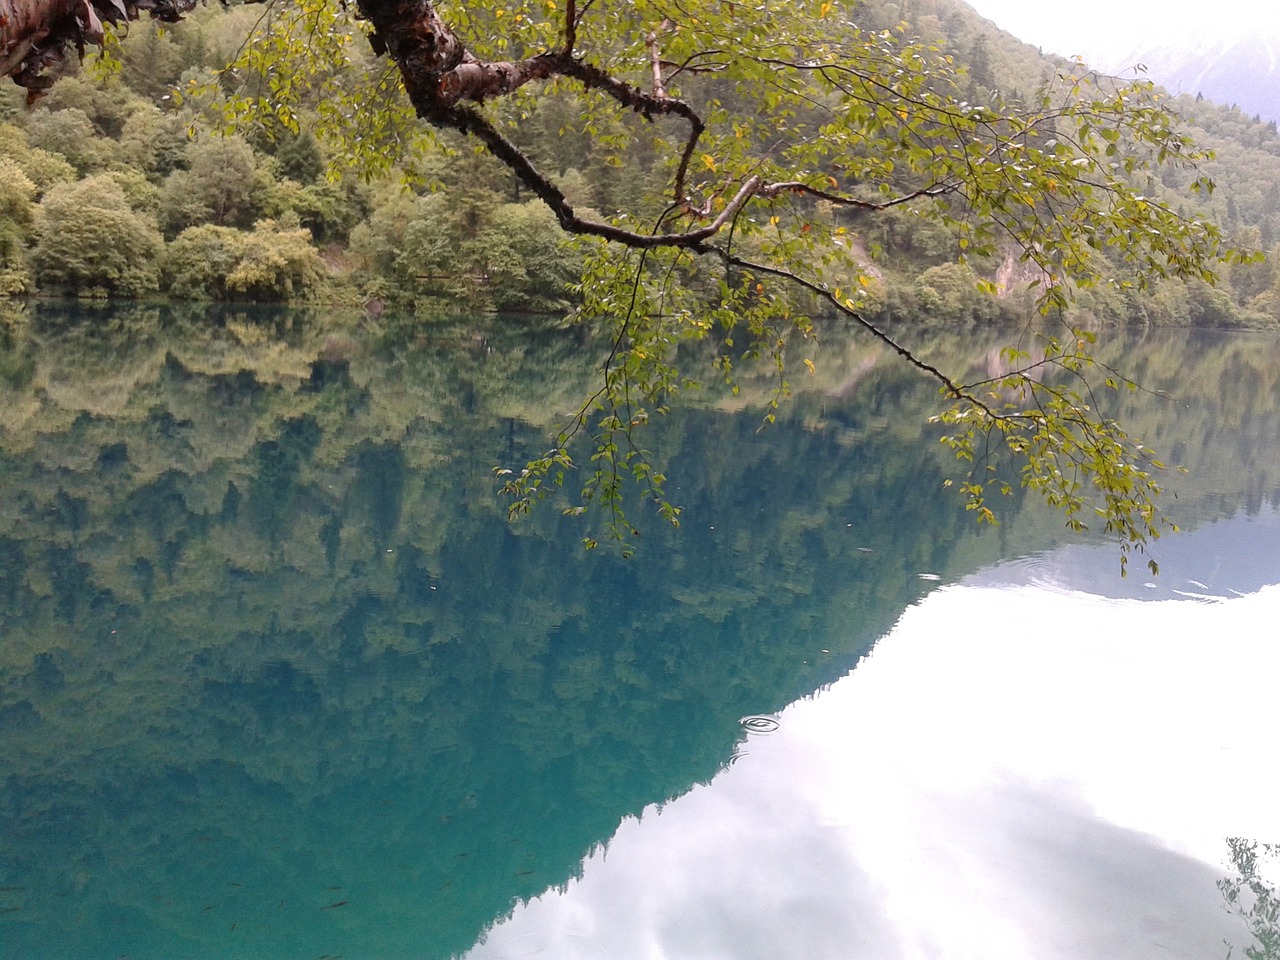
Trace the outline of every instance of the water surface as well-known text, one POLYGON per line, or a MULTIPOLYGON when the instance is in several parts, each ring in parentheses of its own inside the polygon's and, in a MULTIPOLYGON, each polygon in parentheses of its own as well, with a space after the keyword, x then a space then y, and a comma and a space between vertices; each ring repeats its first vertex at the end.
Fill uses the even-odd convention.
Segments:
MULTIPOLYGON (((1251 942, 1220 896, 1228 836, 1276 838, 1266 692, 1280 679, 1274 652, 1280 452, 1275 339, 1176 332, 1117 338, 1130 369, 1175 398, 1120 397, 1117 412, 1191 474, 1171 480, 1170 510, 1189 532, 1158 544, 1162 577, 1120 579, 1114 546, 1064 543, 1060 521, 1015 495, 998 530, 981 532, 940 486, 952 467, 925 421, 937 395, 875 350, 832 332, 774 428, 759 429, 771 384, 747 382, 738 398, 707 391, 653 433, 685 517, 679 532, 647 520, 633 559, 579 545, 592 530, 547 510, 510 525, 489 472, 533 455, 591 386, 593 345, 569 331, 522 335, 481 327, 368 331, 299 315, 178 316, 161 311, 69 316, 46 310, 9 329, 0 381, 0 556, 0 910, 4 941, 22 958, 441 958, 453 956, 1222 956, 1251 942)), ((934 334, 926 346, 939 359, 993 356, 980 336, 934 334)))

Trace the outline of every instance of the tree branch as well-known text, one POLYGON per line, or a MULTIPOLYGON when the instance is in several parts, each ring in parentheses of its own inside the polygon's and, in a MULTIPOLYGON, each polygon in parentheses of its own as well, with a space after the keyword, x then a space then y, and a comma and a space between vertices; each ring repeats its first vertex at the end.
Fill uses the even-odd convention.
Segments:
POLYGON ((827 201, 836 205, 871 211, 880 211, 924 197, 941 197, 955 192, 961 187, 958 182, 935 184, 906 193, 884 201, 869 201, 827 191, 809 185, 799 181, 783 181, 764 185, 758 192, 760 196, 770 199, 787 192, 801 194, 827 201))
POLYGON ((662 64, 658 42, 658 32, 670 29, 670 21, 664 19, 657 29, 648 33, 646 37, 646 44, 648 48, 651 62, 652 80, 652 96, 657 99, 666 99, 667 95, 663 79, 662 64))
POLYGON ((809 291, 836 308, 839 313, 851 319, 869 332, 914 367, 938 381, 951 399, 964 400, 979 408, 992 417, 997 419, 1001 416, 938 368, 921 359, 889 334, 835 296, 826 286, 810 280, 791 270, 747 260, 716 246, 705 245, 698 251, 716 254, 725 264, 759 273, 785 279, 809 291))

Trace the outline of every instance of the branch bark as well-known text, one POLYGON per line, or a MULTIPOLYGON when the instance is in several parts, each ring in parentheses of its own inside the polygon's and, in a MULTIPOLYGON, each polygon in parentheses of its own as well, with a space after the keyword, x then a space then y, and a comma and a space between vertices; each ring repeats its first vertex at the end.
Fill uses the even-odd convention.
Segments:
POLYGON ((101 45, 103 38, 103 24, 118 24, 137 19, 143 10, 154 18, 170 22, 176 21, 195 6, 196 0, 0 0, 0 76, 10 76, 18 85, 27 89, 29 102, 42 94, 56 80, 46 72, 64 59, 67 48, 74 46, 81 57, 87 45, 101 45))

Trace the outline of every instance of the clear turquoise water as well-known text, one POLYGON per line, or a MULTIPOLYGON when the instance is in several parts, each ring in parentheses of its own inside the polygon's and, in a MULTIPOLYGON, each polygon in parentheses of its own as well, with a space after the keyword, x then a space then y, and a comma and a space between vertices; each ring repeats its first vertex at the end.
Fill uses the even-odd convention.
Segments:
MULTIPOLYGON (((1082 658, 1098 606, 1049 608, 1052 596, 1138 597, 1130 603, 1255 593, 1280 580, 1269 509, 1280 497, 1273 339, 1168 333, 1123 344, 1153 388, 1186 385, 1175 402, 1126 398, 1124 414, 1192 470, 1170 506, 1193 532, 1164 553, 1162 579, 1119 581, 1112 548, 1061 548, 1060 523, 1014 497, 1001 528, 981 534, 940 487, 949 465, 924 420, 937 398, 889 360, 833 333, 776 426, 760 431, 768 384, 746 384, 745 399, 703 395, 654 432, 685 520, 678 532, 646 519, 635 557, 581 549, 582 528, 550 508, 512 526, 495 494, 489 468, 530 457, 589 386, 591 346, 568 334, 335 332, 313 317, 229 316, 213 331, 203 319, 141 313, 69 319, 46 311, 9 333, 3 361, 0 570, 0 929, 7 956, 27 958, 429 958, 457 956, 912 956, 967 924, 946 920, 964 888, 890 869, 884 836, 898 837, 899 867, 939 854, 906 819, 887 820, 884 802, 854 810, 883 777, 867 749, 894 747, 904 727, 887 700, 877 713, 846 714, 846 691, 921 609, 970 626, 974 654, 946 667, 986 703, 964 662, 987 674, 1014 655, 981 642, 1044 632, 964 605, 975 591, 988 606, 1030 584, 1046 623, 1075 623, 1082 658), (937 927, 908 935, 894 885, 927 883, 937 927), (819 743, 862 764, 835 785, 819 743), (751 734, 741 719, 778 717, 776 734, 751 734), (625 881, 596 882, 606 858, 625 881)), ((1212 882, 1227 871, 1171 828, 1108 869, 1154 919, 1148 935, 1116 932, 1112 945, 1169 940, 1153 902, 1213 916, 1174 937, 1217 945, 1225 912, 1212 882), (1143 888, 1157 874, 1187 883, 1143 888)), ((1105 831, 1150 827, 1100 816, 1096 800, 1028 792, 1022 775, 965 794, 974 810, 1037 810, 1009 830, 1049 842, 1066 823, 1099 851, 1123 846, 1105 831)), ((1101 909, 1081 896, 1099 856, 1063 860, 1077 879, 1046 899, 1070 915, 1101 909)), ((1024 863, 1028 846, 1012 853, 942 851, 942 862, 1024 863)), ((1005 894, 1007 923, 1034 931, 1045 918, 1005 894)), ((974 338, 936 334, 931 350, 981 356, 974 338)), ((1058 860, 1037 854, 1041 888, 1058 860)), ((1104 607, 1103 623, 1125 624, 1120 607, 1104 607)), ((972 821, 953 820, 949 836, 972 834, 972 821)), ((994 941, 970 955, 1002 956, 994 941)))

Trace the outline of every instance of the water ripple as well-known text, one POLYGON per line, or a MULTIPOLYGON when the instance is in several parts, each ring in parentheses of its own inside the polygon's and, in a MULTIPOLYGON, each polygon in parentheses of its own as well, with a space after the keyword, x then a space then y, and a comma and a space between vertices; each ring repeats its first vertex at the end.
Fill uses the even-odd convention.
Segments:
POLYGON ((743 716, 739 721, 740 725, 750 733, 770 733, 779 729, 779 721, 771 717, 756 715, 743 716))

